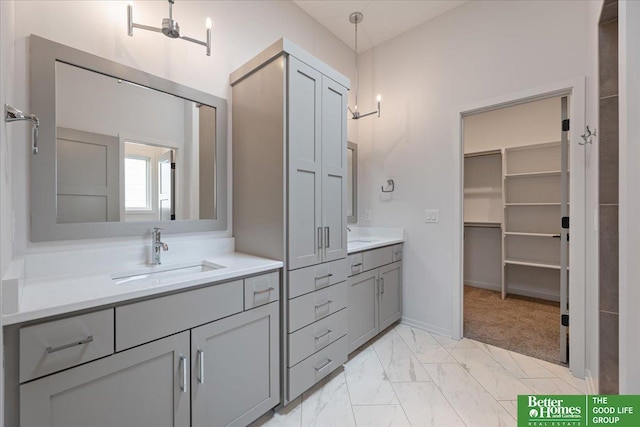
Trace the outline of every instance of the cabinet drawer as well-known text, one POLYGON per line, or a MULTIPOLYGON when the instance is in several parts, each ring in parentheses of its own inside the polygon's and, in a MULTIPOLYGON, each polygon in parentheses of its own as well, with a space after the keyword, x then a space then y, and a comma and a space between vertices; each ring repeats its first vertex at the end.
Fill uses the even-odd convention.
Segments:
POLYGON ((345 336, 289 369, 289 400, 294 399, 320 380, 345 363, 347 359, 347 337, 345 336))
POLYGON ((393 262, 393 246, 387 246, 380 248, 371 250, 363 252, 363 261, 364 271, 379 267, 393 262))
POLYGON ((290 367, 298 363, 309 356, 347 334, 347 326, 348 322, 347 309, 343 309, 327 317, 317 321, 289 335, 289 357, 288 366, 290 367))
POLYGON ((394 262, 402 260, 403 256, 403 244, 401 243, 402 244, 397 244, 392 246, 393 252, 393 259, 392 261, 394 262))
POLYGON ((243 311, 243 280, 214 285, 199 289, 122 306, 116 308, 116 352, 182 331, 243 311))
POLYGON ((109 309, 26 327, 20 330, 20 383, 24 382, 112 354, 114 350, 114 314, 113 309, 109 309))
POLYGON ((289 299, 291 299, 346 280, 347 274, 347 258, 295 270, 289 272, 289 279, 288 283, 289 291, 289 299))
POLYGON ((288 332, 293 332, 318 320, 328 316, 346 307, 347 297, 347 283, 345 281, 338 284, 302 296, 289 301, 289 328, 288 332))
POLYGON ((352 254, 348 257, 349 272, 349 276, 355 275, 360 273, 364 271, 363 264, 363 253, 362 252, 358 253, 352 254))
POLYGON ((271 273, 244 279, 244 309, 246 310, 275 301, 279 300, 280 289, 279 272, 273 272, 271 273))

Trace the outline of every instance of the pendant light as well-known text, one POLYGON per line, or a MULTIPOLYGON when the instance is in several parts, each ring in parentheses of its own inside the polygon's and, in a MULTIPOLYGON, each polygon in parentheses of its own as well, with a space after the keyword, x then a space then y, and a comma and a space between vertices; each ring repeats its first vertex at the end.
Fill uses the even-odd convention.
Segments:
POLYGON ((347 106, 353 120, 357 120, 361 118, 375 114, 380 118, 381 106, 381 97, 379 94, 377 97, 377 110, 368 113, 362 114, 358 111, 358 24, 362 22, 363 18, 363 13, 357 11, 350 14, 349 19, 350 23, 354 24, 355 28, 355 42, 356 62, 355 85, 355 103, 353 111, 349 106, 347 106))

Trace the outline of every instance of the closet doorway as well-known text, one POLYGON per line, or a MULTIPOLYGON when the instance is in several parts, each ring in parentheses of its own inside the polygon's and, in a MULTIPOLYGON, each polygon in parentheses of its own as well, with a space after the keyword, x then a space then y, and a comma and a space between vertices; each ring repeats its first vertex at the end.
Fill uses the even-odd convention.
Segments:
POLYGON ((463 336, 555 363, 567 364, 569 356, 568 346, 569 220, 569 95, 562 95, 463 116, 464 179, 463 206, 464 227, 463 244, 464 257, 463 274, 464 285, 463 336))

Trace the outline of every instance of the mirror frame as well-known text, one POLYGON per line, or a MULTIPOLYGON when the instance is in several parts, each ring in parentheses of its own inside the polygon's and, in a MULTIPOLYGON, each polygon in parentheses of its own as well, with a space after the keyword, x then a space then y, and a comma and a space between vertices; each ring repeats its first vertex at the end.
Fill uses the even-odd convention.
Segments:
POLYGON ((153 227, 161 226, 166 233, 202 232, 227 229, 228 200, 227 193, 227 100, 206 93, 85 52, 31 34, 30 39, 30 87, 31 111, 40 119, 39 153, 31 156, 31 241, 36 242, 46 241, 148 235, 153 227), (163 221, 127 222, 62 223, 57 222, 56 140, 57 136, 56 113, 56 65, 57 61, 128 81, 189 100, 216 108, 216 189, 216 219, 163 221))
POLYGON ((352 214, 354 215, 347 216, 347 224, 353 224, 358 222, 358 153, 357 144, 352 142, 348 142, 347 149, 353 151, 352 162, 352 214))

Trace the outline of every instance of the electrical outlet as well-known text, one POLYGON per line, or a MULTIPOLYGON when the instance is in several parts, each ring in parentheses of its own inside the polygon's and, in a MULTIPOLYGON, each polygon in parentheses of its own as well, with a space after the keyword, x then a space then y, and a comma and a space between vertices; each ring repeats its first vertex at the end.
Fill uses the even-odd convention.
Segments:
POLYGON ((372 221, 372 210, 370 209, 366 209, 365 212, 365 221, 372 221))
POLYGON ((438 223, 438 210, 436 209, 426 209, 424 212, 424 219, 426 223, 438 223))

